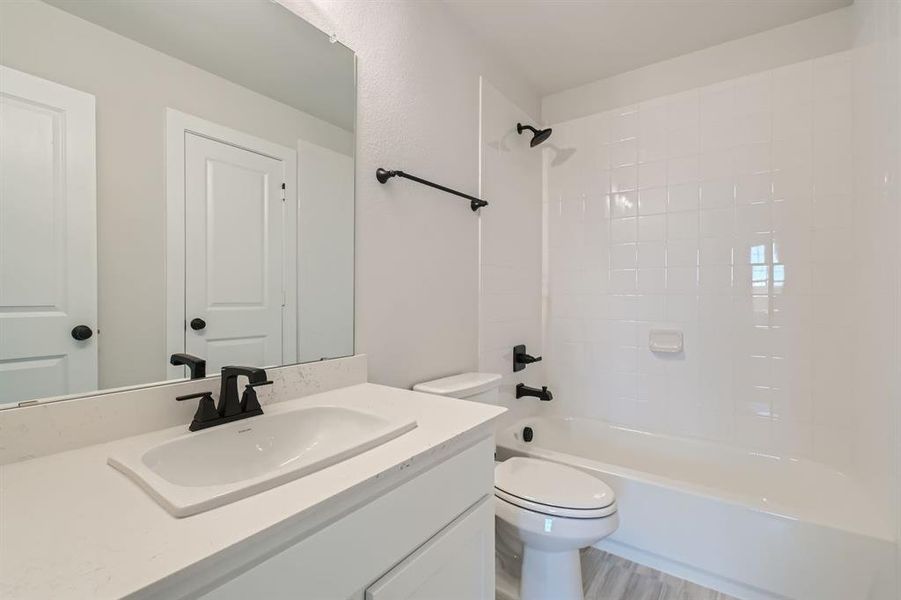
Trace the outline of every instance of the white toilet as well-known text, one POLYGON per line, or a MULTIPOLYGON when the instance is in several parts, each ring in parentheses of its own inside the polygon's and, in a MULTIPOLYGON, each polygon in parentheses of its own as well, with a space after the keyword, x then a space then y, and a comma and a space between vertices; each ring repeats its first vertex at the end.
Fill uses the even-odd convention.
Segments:
MULTIPOLYGON (((499 595, 512 595, 500 585, 514 571, 520 570, 518 590, 520 600, 581 600, 583 596, 579 550, 593 544, 615 532, 619 523, 615 498, 612 490, 600 480, 572 467, 534 458, 515 457, 495 465, 495 506, 499 595)), ((496 404, 501 375, 486 373, 465 373, 415 385, 413 389, 417 391, 496 404)))

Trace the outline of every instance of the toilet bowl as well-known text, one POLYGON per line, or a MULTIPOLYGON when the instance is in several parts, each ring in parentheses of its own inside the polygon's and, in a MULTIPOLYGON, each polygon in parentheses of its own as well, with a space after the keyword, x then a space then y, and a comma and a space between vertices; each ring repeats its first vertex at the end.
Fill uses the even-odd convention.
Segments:
MULTIPOLYGON (((516 457, 495 465, 496 552, 498 597, 519 595, 520 600, 579 600, 583 599, 579 550, 594 544, 614 532, 619 524, 614 492, 600 480, 571 467, 537 459, 516 457)), ((501 375, 487 373, 465 373, 418 384, 413 389, 417 391, 496 404, 501 375)))
MULTIPOLYGON (((498 551, 521 548, 521 567, 519 585, 519 600, 579 600, 583 598, 579 549, 596 543, 614 532, 619 524, 614 493, 600 480, 571 467, 537 459, 516 457, 497 465, 495 469, 495 505, 499 542, 498 551)), ((499 562, 504 563, 510 557, 500 557, 499 562)))

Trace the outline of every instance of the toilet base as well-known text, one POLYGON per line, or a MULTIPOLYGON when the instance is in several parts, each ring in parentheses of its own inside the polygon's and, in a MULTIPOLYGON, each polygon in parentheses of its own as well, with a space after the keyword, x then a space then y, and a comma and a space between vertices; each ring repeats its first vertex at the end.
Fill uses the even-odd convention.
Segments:
POLYGON ((557 552, 547 552, 525 546, 523 550, 523 563, 520 584, 520 600, 583 600, 580 555, 579 550, 572 550, 557 552))

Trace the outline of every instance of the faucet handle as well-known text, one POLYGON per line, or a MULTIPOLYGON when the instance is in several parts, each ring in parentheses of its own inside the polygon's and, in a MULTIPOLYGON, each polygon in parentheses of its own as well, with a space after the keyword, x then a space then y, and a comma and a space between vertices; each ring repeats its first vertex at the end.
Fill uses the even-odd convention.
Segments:
POLYGON ((513 371, 516 372, 520 371, 526 368, 526 365, 541 361, 543 357, 539 356, 535 357, 526 353, 526 346, 521 344, 513 347, 513 371))
POLYGON ((241 404, 241 413, 253 413, 258 411, 262 415, 262 409, 257 397, 255 388, 258 387, 272 384, 273 382, 271 380, 255 383, 249 383, 245 386, 245 390, 242 395, 241 404))
POLYGON ((200 398, 200 401, 189 430, 194 431, 201 428, 201 424, 219 419, 221 416, 216 408, 211 392, 200 392, 176 397, 176 401, 182 401, 200 398))

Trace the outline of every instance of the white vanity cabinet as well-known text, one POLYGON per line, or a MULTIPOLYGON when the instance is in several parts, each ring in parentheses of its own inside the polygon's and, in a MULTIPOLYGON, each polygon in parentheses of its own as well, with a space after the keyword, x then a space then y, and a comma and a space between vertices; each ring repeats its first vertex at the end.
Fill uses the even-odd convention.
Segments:
POLYGON ((375 498, 328 525, 244 569, 201 596, 205 600, 245 600, 249 598, 281 599, 340 600, 488 600, 494 598, 494 569, 493 438, 486 439, 424 471, 399 486, 375 498))

